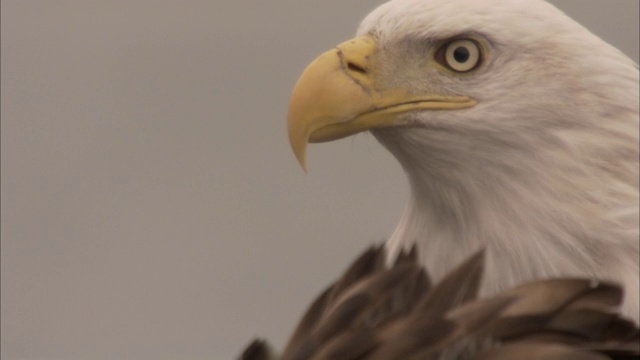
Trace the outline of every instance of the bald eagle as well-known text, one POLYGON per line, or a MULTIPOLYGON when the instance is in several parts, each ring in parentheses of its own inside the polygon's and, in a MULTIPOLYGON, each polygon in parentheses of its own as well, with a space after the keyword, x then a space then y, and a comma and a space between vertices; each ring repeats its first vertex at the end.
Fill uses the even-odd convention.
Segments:
POLYGON ((486 249, 485 277, 479 293, 490 295, 535 279, 578 276, 619 283, 626 289, 622 313, 639 322, 639 172, 639 71, 636 63, 543 0, 392 0, 371 12, 361 24, 356 36, 321 55, 306 68, 292 92, 287 126, 292 149, 305 169, 307 143, 325 142, 368 131, 399 160, 408 178, 411 195, 399 224, 386 244, 388 264, 415 244, 422 263, 436 280, 480 249, 486 249))

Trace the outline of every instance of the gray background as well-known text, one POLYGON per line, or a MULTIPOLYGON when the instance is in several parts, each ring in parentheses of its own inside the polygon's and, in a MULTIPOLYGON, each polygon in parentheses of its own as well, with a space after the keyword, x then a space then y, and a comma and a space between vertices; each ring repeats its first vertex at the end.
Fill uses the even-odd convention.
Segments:
MULTIPOLYGON (((234 357, 254 335, 264 335, 280 347, 309 300, 369 243, 382 241, 393 229, 407 197, 407 187, 400 166, 367 134, 310 148, 309 175, 305 175, 290 153, 285 125, 288 96, 300 72, 317 54, 352 36, 360 20, 380 2, 332 0, 315 1, 83 0, 2 0, 2 53, 1 126, 2 144, 2 284, 2 359, 221 359, 234 357)), ((638 61, 638 0, 567 1, 553 1, 592 30, 638 61)))

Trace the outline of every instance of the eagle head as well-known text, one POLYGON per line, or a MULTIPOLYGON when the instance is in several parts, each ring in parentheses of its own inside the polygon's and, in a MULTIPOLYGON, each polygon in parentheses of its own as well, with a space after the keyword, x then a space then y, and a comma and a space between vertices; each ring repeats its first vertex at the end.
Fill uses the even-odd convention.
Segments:
POLYGON ((484 290, 493 291, 540 276, 589 275, 624 283, 628 289, 629 312, 638 318, 638 143, 639 77, 636 63, 543 0, 392 0, 373 11, 361 24, 356 37, 321 55, 304 71, 294 89, 289 106, 288 128, 291 145, 299 162, 306 168, 306 143, 334 140, 368 130, 399 160, 408 177, 412 194, 400 222, 388 243, 390 256, 417 242, 429 270, 437 276, 447 272, 450 262, 459 262, 481 247, 487 248, 489 260, 484 290))

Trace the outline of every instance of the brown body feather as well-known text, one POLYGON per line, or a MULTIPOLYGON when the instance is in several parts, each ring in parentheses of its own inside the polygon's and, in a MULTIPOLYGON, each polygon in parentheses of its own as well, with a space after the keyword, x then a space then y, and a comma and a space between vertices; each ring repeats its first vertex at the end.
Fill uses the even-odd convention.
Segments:
POLYGON ((249 360, 365 359, 369 360, 396 359, 545 359, 612 359, 617 360, 640 359, 640 339, 638 327, 632 322, 620 316, 617 311, 623 297, 622 289, 615 284, 599 282, 588 279, 562 278, 530 282, 488 298, 478 299, 484 264, 484 252, 479 252, 457 268, 437 284, 432 285, 424 267, 419 264, 416 248, 402 253, 391 267, 385 266, 386 250, 382 247, 372 247, 355 260, 342 276, 315 299, 301 320, 281 356, 275 355, 263 340, 254 340, 242 354, 240 359, 249 360))

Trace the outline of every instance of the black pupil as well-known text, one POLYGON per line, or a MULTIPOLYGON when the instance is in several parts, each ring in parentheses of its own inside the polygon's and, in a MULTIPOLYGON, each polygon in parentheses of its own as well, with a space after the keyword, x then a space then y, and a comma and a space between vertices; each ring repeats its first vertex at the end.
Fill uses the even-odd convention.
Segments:
POLYGON ((464 63, 469 59, 470 55, 468 48, 461 46, 457 47, 454 51, 453 56, 456 61, 460 63, 464 63))

